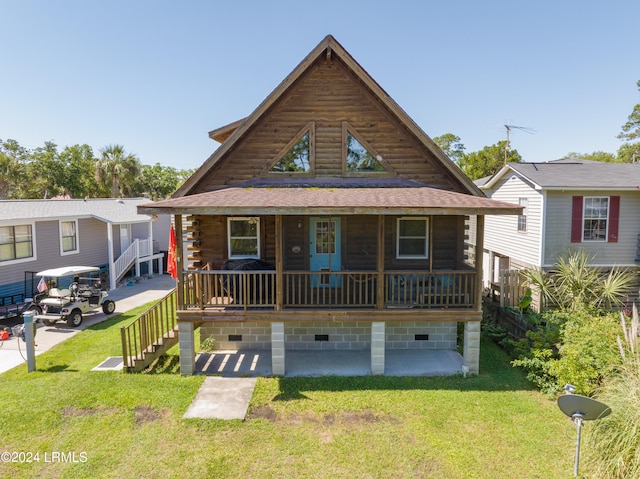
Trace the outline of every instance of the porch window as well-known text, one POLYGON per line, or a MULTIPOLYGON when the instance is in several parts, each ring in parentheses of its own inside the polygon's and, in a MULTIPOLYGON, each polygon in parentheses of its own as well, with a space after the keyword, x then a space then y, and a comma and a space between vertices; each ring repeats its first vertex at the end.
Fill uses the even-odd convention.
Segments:
POLYGON ((519 198, 519 206, 523 207, 522 214, 518 216, 518 232, 523 233, 527 233, 527 226, 528 204, 528 198, 519 198))
POLYGON ((79 251, 78 246, 78 238, 77 233, 78 229, 77 220, 71 221, 60 221, 60 233, 61 253, 62 255, 76 253, 79 251))
POLYGON ((0 262, 9 261, 34 257, 32 229, 32 225, 19 225, 15 226, 6 226, 0 227, 0 262))
POLYGON ((583 225, 583 241, 607 241, 607 235, 609 211, 609 197, 584 197, 583 225))
POLYGON ((423 259, 428 258, 428 239, 429 223, 427 217, 405 217, 397 219, 397 258, 406 259, 423 259))
POLYGON ((259 238, 260 223, 258 217, 236 217, 234 218, 228 218, 228 242, 229 258, 259 258, 260 245, 259 238))

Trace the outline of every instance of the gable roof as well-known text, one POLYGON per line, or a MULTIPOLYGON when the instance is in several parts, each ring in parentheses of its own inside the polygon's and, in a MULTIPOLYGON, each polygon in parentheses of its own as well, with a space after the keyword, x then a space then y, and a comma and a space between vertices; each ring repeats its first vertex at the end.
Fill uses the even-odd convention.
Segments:
POLYGON ((142 198, 111 199, 102 199, 36 200, 32 199, 24 200, 6 200, 0 201, 0 223, 6 223, 18 221, 37 221, 76 218, 94 218, 109 224, 122 224, 148 222, 154 218, 146 214, 139 214, 136 206, 148 203, 150 199, 142 198))
POLYGON ((490 189, 504 176, 514 173, 532 185, 535 189, 542 190, 566 189, 577 190, 640 190, 640 163, 609 163, 570 158, 564 158, 559 160, 537 163, 509 163, 487 181, 479 187, 483 189, 490 189))
POLYGON ((222 144, 205 162, 173 195, 174 199, 194 193, 198 184, 247 132, 268 110, 272 105, 282 97, 288 90, 306 71, 310 69, 316 60, 323 57, 329 59, 334 55, 339 58, 369 92, 382 103, 395 118, 401 124, 425 146, 448 172, 451 178, 460 184, 462 189, 473 195, 485 196, 476 186, 444 153, 400 107, 351 56, 337 41, 333 36, 327 35, 307 56, 248 117, 217 129, 209 133, 210 138, 222 140, 222 144))

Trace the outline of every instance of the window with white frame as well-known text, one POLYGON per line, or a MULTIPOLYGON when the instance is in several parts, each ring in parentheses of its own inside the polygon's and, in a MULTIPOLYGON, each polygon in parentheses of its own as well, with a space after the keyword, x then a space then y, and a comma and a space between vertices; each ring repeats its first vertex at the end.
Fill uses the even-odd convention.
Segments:
POLYGON ((609 202, 609 197, 584 197, 583 220, 583 241, 607 241, 608 234, 609 202))
POLYGON ((518 230, 516 231, 523 233, 527 232, 527 227, 528 205, 528 198, 519 198, 519 205, 523 208, 522 212, 518 217, 518 230))
POLYGON ((78 224, 76 220, 69 221, 60 221, 59 226, 60 234, 61 255, 76 253, 79 252, 78 241, 78 224))
POLYGON ((406 259, 412 259, 410 258, 421 259, 428 258, 429 222, 427 217, 403 217, 397 219, 397 258, 406 259))
POLYGON ((10 261, 30 258, 34 258, 33 235, 32 225, 27 225, 5 226, 0 226, 0 262, 10 261))
POLYGON ((229 258, 260 258, 260 223, 258 217, 233 217, 228 219, 228 244, 229 258))

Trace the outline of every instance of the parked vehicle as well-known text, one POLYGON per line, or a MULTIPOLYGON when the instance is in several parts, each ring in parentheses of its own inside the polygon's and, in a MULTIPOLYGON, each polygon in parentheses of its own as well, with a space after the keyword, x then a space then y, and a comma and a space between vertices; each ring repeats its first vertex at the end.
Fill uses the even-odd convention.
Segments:
POLYGON ((35 275, 41 277, 42 289, 48 289, 47 296, 43 298, 37 298, 34 302, 34 306, 42 311, 33 318, 49 326, 59 321, 66 321, 67 325, 77 328, 82 322, 84 313, 101 308, 105 314, 112 314, 115 310, 115 302, 108 299, 108 293, 102 290, 99 275, 99 267, 72 266, 41 271, 35 275), (65 284, 69 285, 65 288, 60 286, 65 284))

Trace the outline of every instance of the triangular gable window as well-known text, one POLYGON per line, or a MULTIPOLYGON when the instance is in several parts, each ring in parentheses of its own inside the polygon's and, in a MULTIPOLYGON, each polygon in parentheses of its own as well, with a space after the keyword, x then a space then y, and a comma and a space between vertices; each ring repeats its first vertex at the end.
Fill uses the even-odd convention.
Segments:
POLYGON ((344 140, 345 161, 344 165, 345 173, 350 174, 356 174, 387 173, 393 170, 378 153, 351 127, 346 122, 343 124, 344 140))
POLYGON ((312 139, 313 125, 311 124, 302 129, 298 134, 277 156, 277 160, 268 171, 268 173, 279 174, 303 174, 312 172, 312 160, 313 156, 312 151, 313 141, 312 139))
POLYGON ((386 171, 379 162, 349 131, 347 134, 347 171, 352 172, 381 171, 386 171))

